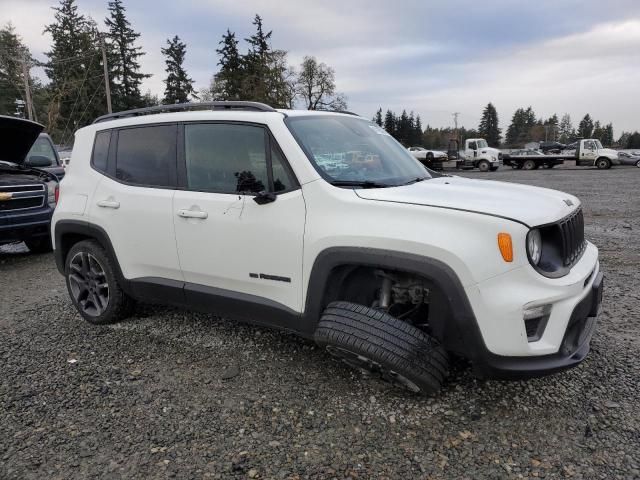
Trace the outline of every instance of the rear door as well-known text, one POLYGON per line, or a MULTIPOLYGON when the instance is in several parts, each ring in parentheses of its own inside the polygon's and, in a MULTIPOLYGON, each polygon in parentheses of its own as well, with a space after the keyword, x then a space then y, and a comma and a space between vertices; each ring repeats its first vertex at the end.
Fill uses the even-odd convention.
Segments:
POLYGON ((111 242, 125 278, 156 282, 160 279, 182 281, 182 276, 177 257, 172 209, 172 200, 176 186, 176 172, 177 124, 161 124, 131 127, 98 133, 95 140, 92 167, 104 173, 94 194, 90 212, 90 221, 105 230, 111 242), (110 145, 105 159, 105 144, 110 145), (97 148, 104 152, 98 155, 97 148))
POLYGON ((184 125, 182 157, 179 163, 179 176, 182 189, 176 192, 173 202, 173 210, 179 258, 186 284, 185 292, 187 300, 195 304, 212 296, 230 297, 241 300, 299 311, 301 307, 302 252, 305 216, 305 205, 301 190, 283 155, 265 126, 253 124, 214 122, 210 123, 189 123, 184 125))

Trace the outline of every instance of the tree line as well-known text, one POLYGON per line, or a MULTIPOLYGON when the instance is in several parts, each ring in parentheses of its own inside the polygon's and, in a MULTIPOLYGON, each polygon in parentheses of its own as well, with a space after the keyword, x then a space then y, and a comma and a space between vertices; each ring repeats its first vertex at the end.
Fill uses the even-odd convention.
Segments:
POLYGON ((73 140, 73 132, 107 112, 107 103, 102 45, 105 51, 108 81, 113 112, 155 105, 214 100, 246 100, 264 102, 274 107, 291 108, 297 105, 310 109, 343 110, 347 108, 346 96, 336 91, 334 70, 314 57, 306 56, 297 71, 287 63, 287 51, 271 48, 272 31, 266 31, 261 17, 257 14, 252 22, 256 32, 245 40, 248 50, 240 54, 235 33, 227 30, 215 51, 219 58, 218 69, 208 87, 197 91, 184 65, 188 46, 176 35, 167 39, 161 50, 165 60, 164 96, 160 98, 149 91, 142 93, 142 81, 152 75, 141 71, 140 59, 145 55, 138 43, 140 33, 135 31, 127 17, 123 0, 110 0, 107 4, 107 14, 102 33, 96 21, 78 11, 77 0, 61 0, 54 10, 54 21, 43 29, 52 36, 51 49, 45 53, 46 61, 37 61, 10 24, 0 29, 0 114, 30 116, 43 124, 57 143, 67 144, 73 140), (33 66, 44 67, 48 82, 44 83, 29 73, 33 66), (30 113, 26 111, 26 81, 31 92, 33 109, 30 113))

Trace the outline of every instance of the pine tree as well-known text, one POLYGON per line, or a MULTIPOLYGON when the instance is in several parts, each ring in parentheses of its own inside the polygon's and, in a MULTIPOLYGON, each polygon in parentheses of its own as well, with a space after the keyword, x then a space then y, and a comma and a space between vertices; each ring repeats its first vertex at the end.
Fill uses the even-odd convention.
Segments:
POLYGON ((409 117, 406 111, 407 110, 403 110, 399 118, 397 118, 396 132, 395 138, 401 143, 405 146, 409 146, 410 124, 409 117))
POLYGON ((244 70, 243 92, 246 99, 266 103, 274 107, 291 108, 296 92, 296 81, 294 72, 286 63, 286 52, 282 50, 272 50, 270 43, 272 31, 264 32, 262 18, 257 14, 254 19, 253 24, 256 28, 255 34, 244 40, 249 44, 249 51, 243 56, 244 70))
POLYGON ((614 141, 614 133, 612 123, 608 123, 604 128, 604 134, 602 140, 602 142, 603 146, 610 147, 613 145, 614 141))
POLYGON ((186 53, 186 44, 180 41, 180 39, 177 35, 172 39, 167 39, 167 47, 160 50, 165 57, 167 77, 164 81, 166 85, 164 98, 163 102, 166 104, 185 103, 189 101, 189 96, 197 98, 196 93, 193 87, 193 79, 190 78, 185 70, 183 65, 186 53))
POLYGON ((415 126, 415 140, 414 144, 419 146, 423 144, 423 135, 422 124, 420 115, 416 115, 415 126))
POLYGON ((396 133, 396 120, 395 116, 391 110, 387 110, 384 120, 384 128, 386 132, 395 137, 396 133))
MULTIPOLYGON (((15 32, 13 25, 9 23, 0 30, 0 114, 5 115, 13 115, 16 110, 15 100, 26 101, 26 93, 24 87, 24 80, 22 62, 27 62, 32 63, 33 61, 28 49, 23 43, 21 39, 15 32)), ((24 117, 27 116, 25 111, 24 117)))
POLYGON ((640 133, 636 131, 634 132, 628 135, 625 148, 629 149, 633 149, 640 148, 640 133))
POLYGON ((70 141, 75 130, 89 123, 97 116, 106 113, 105 92, 97 26, 93 21, 78 13, 74 0, 60 0, 60 6, 54 8, 54 22, 46 27, 45 31, 52 35, 52 48, 46 54, 50 60, 45 64, 45 71, 50 80, 51 99, 48 110, 47 129, 52 135, 57 143, 66 143, 70 141))
POLYGON ((579 123, 578 131, 578 135, 583 138, 591 138, 593 133, 594 125, 593 121, 588 113, 587 113, 579 123))
POLYGON ((499 124, 497 111, 491 102, 489 103, 483 111, 481 120, 478 129, 480 136, 486 139, 489 146, 494 147, 498 147, 500 143, 501 130, 498 126, 499 124))
POLYGON ((218 63, 220 67, 219 71, 215 74, 212 89, 213 97, 218 100, 240 100, 243 96, 243 79, 245 75, 243 59, 238 50, 238 41, 233 33, 228 29, 219 43, 220 47, 215 51, 220 56, 218 63))
POLYGON ((375 115, 372 120, 379 126, 382 127, 383 125, 383 119, 382 112, 382 108, 380 107, 377 111, 375 115))
POLYGON ((604 131, 603 127, 601 126, 600 121, 596 120, 594 124, 592 135, 592 138, 598 139, 602 142, 603 137, 605 132, 604 131))
POLYGON ((571 142, 575 136, 571 119, 570 115, 566 112, 562 117, 559 127, 559 141, 566 144, 571 142))
POLYGON ((136 41, 141 35, 134 31, 126 17, 122 0, 113 0, 108 2, 109 17, 105 18, 105 23, 109 30, 107 35, 109 47, 109 61, 112 102, 114 112, 141 107, 144 102, 140 89, 142 80, 151 76, 140 72, 140 64, 138 59, 144 55, 141 47, 134 46, 136 41))

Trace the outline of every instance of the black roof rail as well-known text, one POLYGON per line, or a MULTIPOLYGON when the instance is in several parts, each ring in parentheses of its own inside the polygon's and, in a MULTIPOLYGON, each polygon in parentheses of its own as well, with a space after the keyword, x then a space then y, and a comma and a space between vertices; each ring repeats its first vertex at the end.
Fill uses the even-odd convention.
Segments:
POLYGON ((359 114, 350 111, 342 110, 337 110, 332 112, 336 113, 347 114, 347 115, 360 116, 359 114))
POLYGON ((269 112, 276 112, 276 110, 270 106, 259 102, 241 101, 214 101, 210 102, 205 102, 197 103, 193 102, 177 104, 163 105, 141 108, 117 112, 101 116, 93 120, 93 124, 105 121, 136 116, 156 114, 168 112, 199 110, 219 110, 232 109, 256 111, 269 112))

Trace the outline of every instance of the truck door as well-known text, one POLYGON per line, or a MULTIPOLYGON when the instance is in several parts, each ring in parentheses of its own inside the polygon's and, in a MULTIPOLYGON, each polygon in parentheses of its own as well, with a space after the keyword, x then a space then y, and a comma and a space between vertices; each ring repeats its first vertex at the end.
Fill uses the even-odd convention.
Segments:
POLYGON ((582 146, 580 150, 580 155, 579 159, 583 164, 583 162, 590 165, 594 162, 597 156, 597 150, 595 142, 592 140, 584 140, 582 146))

